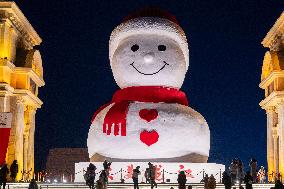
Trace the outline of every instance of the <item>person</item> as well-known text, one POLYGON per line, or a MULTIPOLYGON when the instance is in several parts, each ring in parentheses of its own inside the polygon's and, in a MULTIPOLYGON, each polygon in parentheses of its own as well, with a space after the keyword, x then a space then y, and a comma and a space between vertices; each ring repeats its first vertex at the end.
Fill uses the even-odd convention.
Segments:
POLYGON ((238 165, 238 161, 237 159, 233 159, 229 168, 230 172, 230 174, 232 185, 234 185, 237 179, 238 165))
POLYGON ((104 189, 104 179, 102 178, 102 174, 100 174, 99 178, 96 183, 96 189, 104 189))
POLYGON ((94 189, 95 185, 94 187, 96 172, 95 174, 96 168, 96 166, 94 164, 90 163, 84 176, 86 181, 86 185, 89 186, 90 189, 94 189))
POLYGON ((208 180, 208 189, 215 189, 216 187, 216 181, 213 175, 214 174, 211 174, 208 180))
POLYGON ((146 181, 144 182, 149 183, 150 183, 150 172, 149 168, 146 168, 144 175, 146 181))
POLYGON ((181 171, 178 176, 178 179, 177 180, 179 185, 179 189, 186 189, 186 180, 187 182, 186 176, 184 171, 181 171))
POLYGON ((0 189, 3 184, 3 189, 5 189, 7 181, 7 176, 9 172, 8 166, 7 166, 6 162, 4 162, 1 167, 0 170, 0 189))
POLYGON ((155 166, 151 163, 150 162, 148 163, 149 167, 149 173, 150 179, 151 189, 155 188, 154 187, 154 185, 157 189, 157 184, 155 180, 156 170, 155 166))
POLYGON ((227 172, 225 170, 222 175, 222 184, 224 184, 225 188, 226 189, 231 189, 232 184, 231 179, 227 172))
POLYGON ((108 178, 111 164, 111 162, 108 162, 106 159, 103 163, 104 170, 106 175, 107 182, 108 182, 108 178))
POLYGON ((281 181, 279 179, 277 180, 276 180, 275 184, 274 189, 283 189, 284 187, 281 181))
POLYGON ((244 175, 244 173, 243 164, 241 160, 238 160, 237 164, 238 166, 237 174, 237 178, 239 182, 239 187, 240 187, 243 181, 244 175))
POLYGON ((264 167, 262 165, 260 169, 257 174, 257 176, 260 184, 261 183, 265 183, 266 176, 264 167))
POLYGON ((138 181, 138 177, 141 173, 139 169, 140 169, 140 166, 137 166, 134 170, 133 168, 133 172, 132 177, 134 185, 134 189, 139 189, 138 181))
POLYGON ((106 170, 102 170, 101 175, 100 173, 100 177, 102 184, 103 189, 106 189, 107 188, 108 180, 108 176, 106 172, 106 170))
POLYGON ((205 174, 205 177, 203 179, 204 185, 204 189, 208 189, 208 183, 209 179, 208 174, 205 174))
POLYGON ((16 177, 18 173, 18 165, 17 160, 14 160, 10 167, 10 176, 12 180, 12 182, 15 182, 16 181, 16 177))
POLYGON ((252 189, 253 178, 250 173, 250 171, 247 171, 247 172, 244 178, 244 182, 246 187, 246 189, 252 189))
POLYGON ((38 186, 35 180, 36 179, 32 179, 29 185, 28 189, 38 189, 38 186))
POLYGON ((253 178, 253 183, 256 183, 257 181, 257 160, 253 158, 251 158, 251 160, 249 164, 250 168, 250 173, 253 178))

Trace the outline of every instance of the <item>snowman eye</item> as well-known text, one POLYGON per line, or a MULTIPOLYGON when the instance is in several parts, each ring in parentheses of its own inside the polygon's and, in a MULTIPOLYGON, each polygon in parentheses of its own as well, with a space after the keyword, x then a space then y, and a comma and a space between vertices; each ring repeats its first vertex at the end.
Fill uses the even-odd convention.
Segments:
POLYGON ((132 46, 131 49, 133 52, 137 51, 139 48, 140 47, 136 44, 132 46))
POLYGON ((164 45, 159 45, 158 48, 159 51, 165 51, 166 50, 166 46, 164 45))

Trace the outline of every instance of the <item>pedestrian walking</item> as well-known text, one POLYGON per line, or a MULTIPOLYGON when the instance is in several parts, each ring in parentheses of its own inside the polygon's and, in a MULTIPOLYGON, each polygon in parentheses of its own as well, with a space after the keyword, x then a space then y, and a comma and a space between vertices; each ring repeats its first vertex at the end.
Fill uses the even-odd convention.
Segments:
POLYGON ((244 182, 246 187, 246 189, 252 189, 253 188, 252 185, 253 181, 253 177, 251 176, 250 171, 248 171, 245 176, 244 178, 244 182))
POLYGON ((227 171, 223 172, 222 177, 222 184, 224 184, 225 188, 226 189, 231 189, 232 184, 231 179, 227 172, 225 172, 227 171))
POLYGON ((149 162, 148 164, 149 166, 149 173, 150 179, 151 189, 155 188, 154 187, 154 185, 157 189, 157 184, 155 180, 156 173, 156 169, 154 165, 153 164, 149 162))
POLYGON ((137 166, 134 170, 133 168, 133 172, 132 177, 134 185, 134 189, 139 189, 138 178, 138 177, 141 173, 139 169, 140 169, 140 166, 137 166))
POLYGON ((87 187, 88 185, 90 189, 94 189, 95 187, 95 180, 96 172, 95 174, 96 168, 96 166, 94 164, 90 163, 84 176, 86 183, 87 187))
POLYGON ((204 189, 208 189, 208 183, 209 179, 208 174, 205 174, 205 177, 203 179, 204 185, 204 189))
POLYGON ((208 180, 208 189, 215 189, 216 187, 216 180, 213 175, 214 174, 211 174, 208 180))
POLYGON ((16 182, 16 178, 18 173, 18 165, 17 160, 14 160, 10 167, 10 176, 12 180, 12 182, 16 182))
POLYGON ((186 180, 187 182, 186 176, 184 171, 181 171, 178 176, 178 179, 177 180, 179 185, 179 189, 186 189, 186 180))
POLYGON ((38 189, 38 186, 35 180, 36 179, 32 179, 29 185, 28 189, 38 189))
POLYGON ((1 167, 0 170, 0 188, 1 188, 3 184, 3 189, 5 189, 7 181, 7 177, 9 172, 8 166, 7 166, 6 162, 4 162, 1 167))
POLYGON ((251 158, 251 160, 249 164, 250 168, 250 173, 253 178, 253 183, 256 183, 257 181, 257 160, 253 158, 251 158))

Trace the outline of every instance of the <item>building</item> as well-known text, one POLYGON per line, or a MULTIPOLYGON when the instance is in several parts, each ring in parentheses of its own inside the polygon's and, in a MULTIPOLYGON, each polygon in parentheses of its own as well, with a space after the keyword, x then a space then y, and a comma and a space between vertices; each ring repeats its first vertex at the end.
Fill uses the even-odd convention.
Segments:
POLYGON ((267 156, 268 170, 269 180, 272 181, 277 174, 280 173, 283 179, 284 173, 284 11, 267 34, 262 43, 263 46, 270 49, 265 53, 263 62, 261 80, 259 87, 265 90, 265 98, 260 102, 260 106, 266 111, 267 117, 267 156))
POLYGON ((13 2, 8 2, 0 1, 0 120, 5 122, 10 125, 8 134, 7 141, 1 141, 5 138, 0 135, 1 140, 0 147, 1 157, 4 153, 4 157, 9 167, 14 160, 17 160, 19 165, 19 173, 17 179, 19 181, 22 177, 21 172, 30 172, 30 177, 32 177, 34 169, 34 143, 35 121, 36 110, 41 107, 42 102, 38 97, 38 88, 44 86, 42 60, 38 47, 42 41, 41 39, 27 19, 16 4, 13 2))
POLYGON ((47 159, 46 168, 47 178, 52 181, 55 179, 59 181, 63 182, 63 177, 67 182, 73 181, 75 177, 74 172, 75 174, 75 163, 84 162, 88 162, 90 161, 89 157, 88 150, 87 148, 55 148, 50 150, 47 159))

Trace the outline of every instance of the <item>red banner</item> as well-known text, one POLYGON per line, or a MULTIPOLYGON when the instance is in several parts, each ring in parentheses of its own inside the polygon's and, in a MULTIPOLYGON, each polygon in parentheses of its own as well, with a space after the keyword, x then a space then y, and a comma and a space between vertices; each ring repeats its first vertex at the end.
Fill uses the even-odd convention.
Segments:
POLYGON ((10 132, 10 128, 1 128, 0 126, 0 166, 5 160, 7 151, 9 140, 10 132))
POLYGON ((2 164, 5 160, 8 146, 10 133, 11 128, 12 114, 10 113, 0 113, 0 165, 2 165, 2 164))

